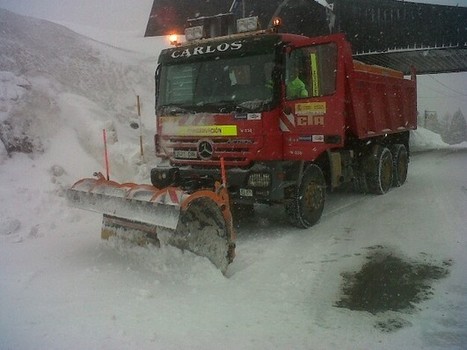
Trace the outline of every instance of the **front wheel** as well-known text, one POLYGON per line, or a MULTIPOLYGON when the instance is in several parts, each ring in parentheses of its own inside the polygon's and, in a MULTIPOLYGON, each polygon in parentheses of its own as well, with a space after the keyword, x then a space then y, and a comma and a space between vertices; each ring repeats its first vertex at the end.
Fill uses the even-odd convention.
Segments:
POLYGON ((286 214, 290 222, 294 225, 301 228, 307 228, 313 226, 321 217, 324 207, 326 192, 326 185, 323 173, 319 166, 311 163, 305 170, 301 181, 291 201, 285 205, 286 214))

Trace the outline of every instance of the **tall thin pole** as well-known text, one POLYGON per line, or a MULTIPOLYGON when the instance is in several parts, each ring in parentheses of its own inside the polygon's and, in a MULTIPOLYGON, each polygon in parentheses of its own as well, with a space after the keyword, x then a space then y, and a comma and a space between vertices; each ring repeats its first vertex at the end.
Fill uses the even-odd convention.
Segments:
POLYGON ((109 170, 109 163, 107 145, 107 140, 106 129, 103 129, 103 134, 104 150, 104 154, 106 173, 106 179, 108 180, 110 179, 109 170))
POLYGON ((140 97, 141 96, 137 95, 137 111, 139 119, 140 129, 140 138, 139 136, 140 142, 140 153, 142 158, 144 159, 143 139, 143 132, 141 114, 140 101, 140 97))

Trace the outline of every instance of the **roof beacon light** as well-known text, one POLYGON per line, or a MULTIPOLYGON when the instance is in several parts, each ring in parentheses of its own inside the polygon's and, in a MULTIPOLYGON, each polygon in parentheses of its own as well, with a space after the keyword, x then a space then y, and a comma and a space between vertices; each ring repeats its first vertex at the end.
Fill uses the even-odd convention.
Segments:
POLYGON ((176 46, 178 46, 179 45, 178 38, 177 34, 171 34, 168 36, 170 44, 176 46))
POLYGON ((258 16, 253 17, 241 18, 237 20, 237 31, 238 33, 245 32, 254 31, 258 30, 259 26, 258 16))
POLYGON ((279 17, 274 17, 272 21, 272 25, 274 30, 277 31, 282 25, 282 19, 279 17))
POLYGON ((194 26, 192 27, 187 27, 185 30, 185 36, 187 41, 192 41, 203 38, 204 28, 203 26, 194 26))

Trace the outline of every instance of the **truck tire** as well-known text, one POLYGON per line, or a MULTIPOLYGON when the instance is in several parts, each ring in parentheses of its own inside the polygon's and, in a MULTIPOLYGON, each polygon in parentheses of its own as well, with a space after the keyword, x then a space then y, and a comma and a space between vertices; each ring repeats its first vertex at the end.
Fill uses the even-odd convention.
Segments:
POLYGON ((397 144, 391 147, 391 151, 393 159, 393 180, 392 185, 395 187, 399 187, 405 183, 407 177, 408 169, 408 153, 406 147, 402 144, 397 144))
POLYGON ((295 226, 302 228, 308 228, 314 225, 320 218, 323 212, 326 194, 326 182, 322 171, 319 166, 312 164, 305 169, 302 179, 291 201, 285 205, 286 214, 290 222, 295 226))
POLYGON ((393 178, 393 162, 392 155, 390 151, 387 147, 381 146, 376 146, 373 151, 373 153, 369 159, 367 178, 367 182, 368 188, 371 193, 378 194, 385 194, 390 188, 392 184, 393 178))

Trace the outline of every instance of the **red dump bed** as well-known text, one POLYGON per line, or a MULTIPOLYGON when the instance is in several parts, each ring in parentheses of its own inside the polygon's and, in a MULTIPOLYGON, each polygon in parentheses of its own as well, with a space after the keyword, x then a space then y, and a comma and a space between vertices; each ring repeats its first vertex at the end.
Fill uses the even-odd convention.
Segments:
POLYGON ((416 97, 416 87, 415 74, 409 79, 405 79, 401 72, 379 66, 367 65, 357 61, 353 61, 353 66, 347 68, 349 96, 346 100, 347 104, 347 114, 346 124, 350 133, 360 139, 381 135, 399 132, 416 128, 417 120, 416 97))

